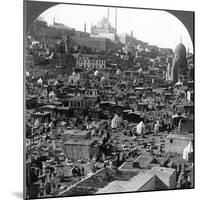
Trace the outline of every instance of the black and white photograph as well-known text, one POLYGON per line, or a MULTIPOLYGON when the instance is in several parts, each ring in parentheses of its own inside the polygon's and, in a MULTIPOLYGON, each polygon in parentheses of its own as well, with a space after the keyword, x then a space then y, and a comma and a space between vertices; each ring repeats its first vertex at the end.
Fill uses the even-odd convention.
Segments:
POLYGON ((195 158, 194 101, 195 82, 194 77, 195 62, 194 29, 195 12, 190 10, 173 10, 153 8, 143 8, 126 6, 85 4, 65 2, 31 1, 26 0, 23 5, 24 13, 23 55, 24 59, 23 73, 24 93, 24 199, 34 199, 115 194, 123 194, 125 199, 127 193, 158 191, 163 192, 167 190, 173 190, 194 189, 195 158))

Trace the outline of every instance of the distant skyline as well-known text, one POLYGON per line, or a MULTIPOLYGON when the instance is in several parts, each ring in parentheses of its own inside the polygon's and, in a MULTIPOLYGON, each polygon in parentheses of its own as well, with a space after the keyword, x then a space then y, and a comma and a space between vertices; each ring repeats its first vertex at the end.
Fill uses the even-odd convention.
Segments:
MULTIPOLYGON (((171 14, 165 11, 155 10, 133 9, 121 8, 117 8, 117 34, 126 33, 130 34, 131 30, 133 31, 133 36, 142 41, 147 42, 151 45, 156 45, 159 47, 171 48, 174 50, 177 44, 181 41, 190 52, 193 53, 193 45, 188 32, 184 25, 177 18, 171 14)), ((65 24, 65 25, 80 31, 84 31, 84 25, 86 22, 87 28, 87 32, 91 33, 90 32, 91 28, 91 24, 97 24, 103 17, 107 17, 107 13, 108 7, 91 6, 71 5, 65 4, 61 4, 50 8, 41 14, 40 16, 46 20, 48 24, 53 24, 54 17, 56 22, 65 24)), ((115 27, 115 8, 111 7, 109 9, 109 18, 112 26, 115 27)))

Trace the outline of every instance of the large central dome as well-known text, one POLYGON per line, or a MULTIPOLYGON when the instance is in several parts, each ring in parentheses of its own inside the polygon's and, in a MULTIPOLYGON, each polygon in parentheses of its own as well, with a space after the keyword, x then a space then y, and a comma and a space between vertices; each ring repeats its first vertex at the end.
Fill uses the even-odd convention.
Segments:
POLYGON ((185 46, 181 43, 180 43, 176 46, 175 51, 176 58, 177 57, 186 57, 186 50, 185 46))

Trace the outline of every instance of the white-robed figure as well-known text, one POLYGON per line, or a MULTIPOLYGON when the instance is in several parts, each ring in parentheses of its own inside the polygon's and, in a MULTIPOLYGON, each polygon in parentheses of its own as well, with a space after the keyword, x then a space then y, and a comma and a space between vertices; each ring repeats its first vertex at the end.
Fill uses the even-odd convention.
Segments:
POLYGON ((146 127, 143 121, 142 121, 137 125, 136 130, 137 134, 139 135, 143 135, 145 133, 146 129, 146 127))
POLYGON ((181 80, 179 79, 177 83, 174 85, 179 86, 183 86, 183 84, 181 80))
POLYGON ((37 84, 40 85, 42 85, 43 82, 41 78, 37 80, 37 84))
POLYGON ((37 118, 34 123, 34 126, 37 127, 39 126, 39 119, 37 118))
POLYGON ((94 76, 97 76, 98 75, 98 71, 97 69, 94 73, 94 76))
POLYGON ((119 68, 116 72, 117 75, 120 75, 121 73, 120 69, 119 68))
POLYGON ((27 78, 28 77, 30 76, 30 72, 27 71, 26 74, 27 78))
POLYGON ((142 74, 143 72, 142 68, 141 67, 138 71, 139 74, 142 74))
POLYGON ((58 85, 58 81, 56 80, 53 85, 55 86, 58 85))
POLYGON ((117 128, 118 128, 120 124, 121 120, 121 119, 116 113, 115 115, 111 121, 111 128, 114 128, 112 129, 117 128))
POLYGON ((158 120, 154 127, 154 133, 156 136, 159 130, 160 125, 159 120, 158 120))
POLYGON ((88 131, 89 130, 93 128, 93 124, 91 123, 86 123, 86 127, 88 131))
POLYGON ((53 124, 52 120, 49 124, 49 128, 52 129, 53 128, 53 124))
POLYGON ((101 81, 102 82, 106 79, 104 78, 106 77, 102 76, 101 81))
POLYGON ((56 95, 54 91, 51 91, 49 94, 49 98, 51 99, 56 97, 56 95))

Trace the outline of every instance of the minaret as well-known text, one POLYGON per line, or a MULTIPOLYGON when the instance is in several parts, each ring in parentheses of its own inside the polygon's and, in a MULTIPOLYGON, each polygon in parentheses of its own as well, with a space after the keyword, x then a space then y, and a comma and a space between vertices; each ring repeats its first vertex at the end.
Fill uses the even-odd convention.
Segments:
POLYGON ((86 32, 86 23, 84 23, 84 32, 86 32))
POLYGON ((91 33, 93 33, 92 29, 93 25, 91 22, 91 33))
MULTIPOLYGON (((189 49, 189 48, 188 46, 186 57, 188 58, 190 54, 189 49)), ((189 59, 188 62, 189 64, 189 59)))
POLYGON ((55 25, 55 16, 53 19, 53 25, 55 25))
POLYGON ((115 34, 117 34, 117 8, 115 8, 115 34))
POLYGON ((108 23, 109 25, 109 7, 107 10, 107 15, 108 23))
POLYGON ((131 29, 131 39, 133 36, 133 31, 131 29))

